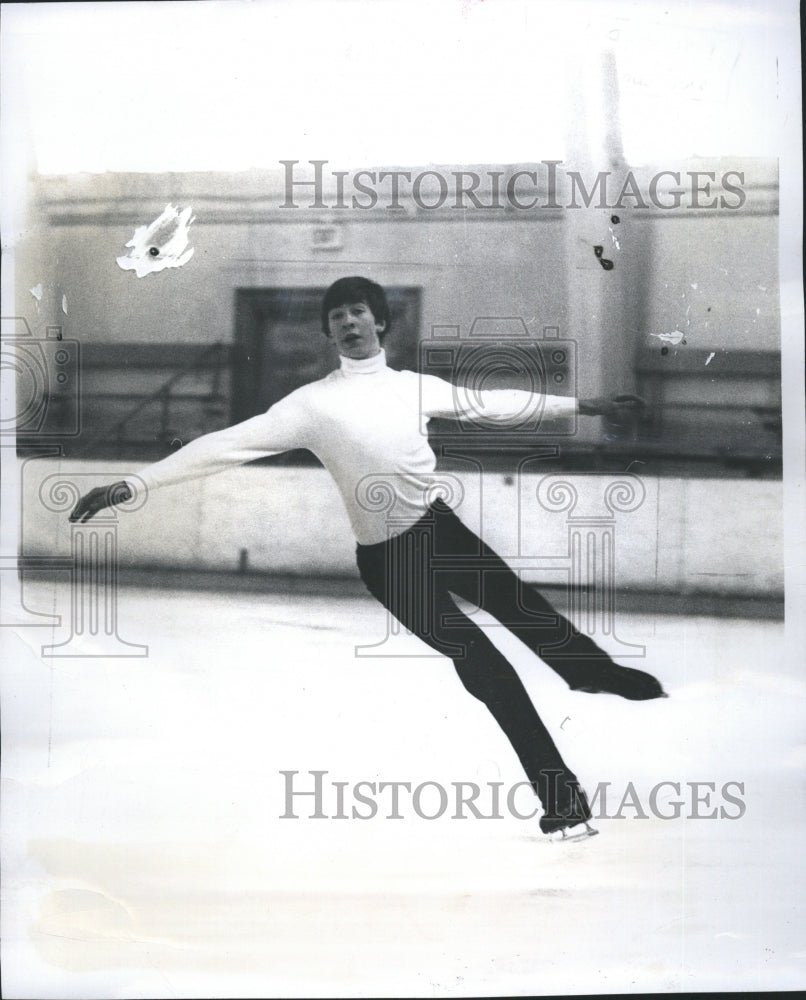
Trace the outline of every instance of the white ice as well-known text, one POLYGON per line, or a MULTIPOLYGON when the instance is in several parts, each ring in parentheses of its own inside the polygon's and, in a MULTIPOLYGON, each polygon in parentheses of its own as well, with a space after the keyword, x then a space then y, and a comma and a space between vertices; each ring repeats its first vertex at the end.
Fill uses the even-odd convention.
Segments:
MULTIPOLYGON (((284 819, 283 770, 326 770, 330 781, 521 781, 517 759, 483 707, 465 693, 447 659, 415 656, 426 648, 408 637, 393 657, 355 656, 355 647, 384 639, 386 614, 367 598, 123 589, 119 596, 119 635, 150 647, 147 658, 40 658, 39 645, 66 638, 67 628, 0 629, 3 634, 3 936, 4 994, 17 997, 436 996, 795 989, 804 985, 803 750, 804 680, 783 662, 783 625, 768 621, 619 615, 620 637, 647 646, 647 660, 629 661, 657 673, 670 693, 669 700, 633 704, 608 695, 576 694, 519 643, 498 628, 495 640, 509 652, 569 763, 589 790, 605 780, 622 790, 630 780, 641 795, 660 781, 744 782, 746 813, 739 819, 637 819, 629 808, 620 819, 598 819, 599 837, 568 846, 546 842, 533 820, 420 819, 407 808, 402 819, 344 820, 284 819)), ((41 582, 25 586, 25 606, 69 619, 68 587, 41 582)))

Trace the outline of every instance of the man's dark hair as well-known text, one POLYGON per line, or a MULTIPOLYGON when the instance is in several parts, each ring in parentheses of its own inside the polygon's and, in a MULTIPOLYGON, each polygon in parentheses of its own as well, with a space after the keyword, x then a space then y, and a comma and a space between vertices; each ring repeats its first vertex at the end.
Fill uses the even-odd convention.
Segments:
POLYGON ((358 276, 353 276, 338 279, 327 290, 322 301, 321 316, 322 329, 325 335, 329 335, 328 313, 335 308, 352 303, 363 302, 369 307, 377 323, 384 325, 384 329, 378 336, 381 341, 389 333, 391 326, 391 316, 385 291, 380 285, 366 278, 358 276))

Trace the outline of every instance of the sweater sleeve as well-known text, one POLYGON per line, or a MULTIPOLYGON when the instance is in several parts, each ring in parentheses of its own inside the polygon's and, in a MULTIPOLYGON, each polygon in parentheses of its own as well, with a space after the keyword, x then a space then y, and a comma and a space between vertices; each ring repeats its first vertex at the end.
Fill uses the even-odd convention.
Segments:
POLYGON ((549 395, 513 389, 476 390, 466 387, 457 386, 435 376, 420 375, 420 402, 422 416, 427 419, 433 417, 470 420, 493 425, 516 425, 536 417, 550 418, 573 417, 577 413, 578 401, 575 397, 549 395))
POLYGON ((225 429, 208 434, 196 439, 169 456, 148 466, 137 474, 125 480, 135 493, 145 488, 149 490, 222 472, 228 468, 295 448, 307 447, 307 429, 310 424, 305 415, 305 408, 297 392, 292 394, 277 403, 264 413, 225 429))

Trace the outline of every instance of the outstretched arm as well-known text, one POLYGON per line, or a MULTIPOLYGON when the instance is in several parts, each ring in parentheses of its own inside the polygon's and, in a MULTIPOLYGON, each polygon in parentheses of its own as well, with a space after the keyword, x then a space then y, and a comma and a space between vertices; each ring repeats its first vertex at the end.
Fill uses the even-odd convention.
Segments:
POLYGON ((615 426, 620 426, 629 422, 642 414, 646 407, 646 401, 640 396, 633 394, 621 394, 606 398, 600 397, 578 401, 578 407, 580 415, 595 416, 599 415, 604 416, 608 423, 615 426))
POLYGON ((214 474, 233 466, 306 445, 306 426, 305 409, 295 392, 279 402, 265 413, 228 428, 202 436, 166 458, 147 467, 129 480, 121 480, 109 486, 95 488, 82 496, 70 516, 72 522, 86 522, 104 508, 129 500, 143 487, 149 490, 214 474))
POLYGON ((571 396, 558 396, 534 393, 516 389, 475 390, 468 388, 459 388, 444 380, 433 376, 419 376, 422 414, 426 417, 442 417, 479 420, 492 425, 528 419, 535 414, 548 418, 572 417, 577 413, 584 416, 603 416, 613 427, 627 424, 645 409, 647 403, 635 394, 621 394, 606 398, 577 399, 571 396))

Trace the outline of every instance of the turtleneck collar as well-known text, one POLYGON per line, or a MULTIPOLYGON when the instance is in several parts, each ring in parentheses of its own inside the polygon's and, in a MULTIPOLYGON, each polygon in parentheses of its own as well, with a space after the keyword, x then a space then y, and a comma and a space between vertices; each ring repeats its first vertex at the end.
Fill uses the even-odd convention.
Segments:
POLYGON ((386 357, 385 352, 382 348, 379 353, 371 358, 356 360, 344 356, 340 356, 340 365, 342 373, 346 375, 357 375, 378 373, 386 368, 386 357))

